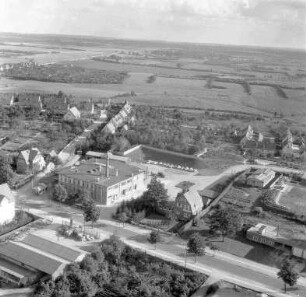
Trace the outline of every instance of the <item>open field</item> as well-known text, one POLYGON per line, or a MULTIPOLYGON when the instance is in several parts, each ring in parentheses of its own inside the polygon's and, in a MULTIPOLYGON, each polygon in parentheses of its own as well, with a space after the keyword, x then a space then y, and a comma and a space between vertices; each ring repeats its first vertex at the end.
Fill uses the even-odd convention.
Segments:
MULTIPOLYGON (((92 97, 93 99, 113 97, 119 94, 135 92, 137 96, 127 98, 131 103, 138 104, 186 107, 250 112, 260 114, 272 115, 276 112, 301 123, 305 123, 306 98, 306 75, 305 52, 292 50, 280 50, 251 47, 247 48, 242 47, 183 44, 156 42, 121 40, 89 37, 66 36, 62 37, 55 36, 0 34, 0 48, 6 55, 0 58, 0 64, 32 61, 43 64, 52 63, 58 63, 67 67, 77 66, 87 72, 102 71, 110 71, 127 72, 129 76, 122 84, 84 84, 9 80, 1 77, 0 84, 0 92, 56 92, 60 90, 81 100, 92 97), (288 98, 282 98, 275 88, 267 85, 278 85, 288 98), (251 94, 247 94, 243 84, 238 82, 249 83, 251 94), (157 76, 153 83, 147 83, 147 78, 153 74, 157 76), (209 89, 206 85, 209 78, 214 78, 213 86, 209 89), (289 88, 300 88, 294 90, 289 88)), ((114 98, 115 103, 123 98, 114 98)))
POLYGON ((295 213, 298 214, 306 216, 306 187, 300 186, 293 186, 289 191, 281 195, 279 202, 282 205, 288 208, 295 213))

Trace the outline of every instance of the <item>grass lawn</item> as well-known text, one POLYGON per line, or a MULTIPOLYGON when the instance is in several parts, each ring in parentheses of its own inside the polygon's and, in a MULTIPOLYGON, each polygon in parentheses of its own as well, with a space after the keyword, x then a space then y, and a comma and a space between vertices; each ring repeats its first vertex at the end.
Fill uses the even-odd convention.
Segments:
POLYGON ((281 196, 279 203, 284 206, 289 208, 289 209, 297 214, 303 215, 306 216, 306 187, 300 186, 293 186, 291 190, 290 191, 283 194, 281 196))
POLYGON ((221 251, 259 263, 269 266, 279 268, 282 261, 287 255, 283 252, 279 251, 267 246, 250 241, 246 238, 244 234, 239 234, 234 238, 225 237, 223 242, 222 237, 212 237, 209 233, 209 227, 205 222, 201 221, 201 224, 197 227, 192 227, 181 236, 185 239, 189 238, 192 233, 199 232, 202 237, 208 242, 210 242, 215 246, 221 251))

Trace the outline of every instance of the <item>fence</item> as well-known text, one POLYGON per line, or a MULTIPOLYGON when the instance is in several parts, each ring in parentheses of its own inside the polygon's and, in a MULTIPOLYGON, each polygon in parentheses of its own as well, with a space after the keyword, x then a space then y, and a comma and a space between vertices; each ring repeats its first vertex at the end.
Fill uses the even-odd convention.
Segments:
POLYGON ((99 229, 93 228, 88 226, 87 225, 85 229, 84 226, 80 224, 76 224, 70 221, 66 220, 62 220, 62 225, 69 226, 71 230, 76 230, 84 236, 86 237, 87 235, 92 237, 96 239, 100 239, 101 237, 101 233, 99 229))

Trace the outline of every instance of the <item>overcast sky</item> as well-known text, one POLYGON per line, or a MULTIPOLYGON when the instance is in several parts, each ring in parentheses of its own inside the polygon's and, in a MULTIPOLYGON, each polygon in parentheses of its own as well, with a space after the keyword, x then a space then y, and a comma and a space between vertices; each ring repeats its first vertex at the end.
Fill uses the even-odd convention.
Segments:
POLYGON ((0 0, 0 32, 73 34, 94 35, 108 37, 142 39, 212 43, 254 45, 280 47, 306 48, 306 0, 0 0))

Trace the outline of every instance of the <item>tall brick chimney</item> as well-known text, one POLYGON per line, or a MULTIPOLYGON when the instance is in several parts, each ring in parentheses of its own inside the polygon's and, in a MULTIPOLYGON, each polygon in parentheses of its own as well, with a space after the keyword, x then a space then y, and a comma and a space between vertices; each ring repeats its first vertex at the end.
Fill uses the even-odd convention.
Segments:
POLYGON ((109 152, 107 152, 106 157, 106 177, 109 177, 110 173, 109 175, 109 162, 110 156, 109 152))

